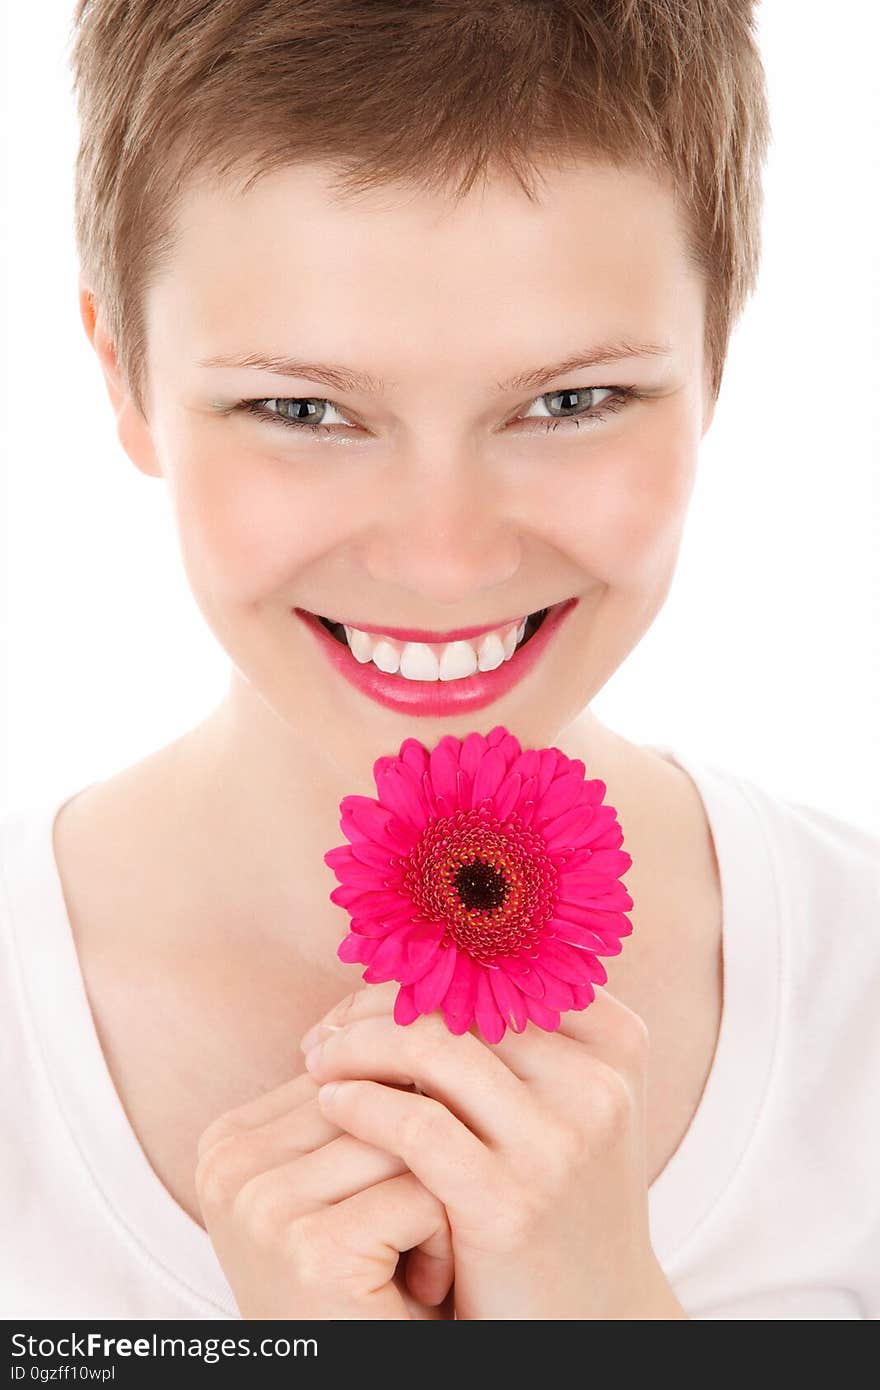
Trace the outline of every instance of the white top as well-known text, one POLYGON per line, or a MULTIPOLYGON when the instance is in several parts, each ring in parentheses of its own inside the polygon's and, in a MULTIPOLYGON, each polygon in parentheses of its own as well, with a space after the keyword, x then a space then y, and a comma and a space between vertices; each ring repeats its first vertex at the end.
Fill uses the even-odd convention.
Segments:
MULTIPOLYGON (((654 1250, 686 1312, 700 1319, 875 1319, 880 1317, 880 928, 880 838, 815 809, 773 798, 753 783, 659 745, 649 745, 689 773, 704 800, 719 860, 723 903, 724 1001, 718 1046, 699 1107, 680 1145, 648 1193, 654 1250)), ((46 805, 18 808, 0 819, 0 1075, 3 1122, 0 1131, 0 1318, 239 1319, 238 1307, 206 1232, 175 1202, 147 1161, 114 1087, 91 1015, 52 849, 52 825, 69 794, 46 805)))

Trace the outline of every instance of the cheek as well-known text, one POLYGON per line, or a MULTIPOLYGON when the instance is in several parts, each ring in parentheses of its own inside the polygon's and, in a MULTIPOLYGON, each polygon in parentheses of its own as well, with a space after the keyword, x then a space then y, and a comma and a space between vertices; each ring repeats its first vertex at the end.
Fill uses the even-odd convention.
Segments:
POLYGON ((194 586, 211 591, 219 600, 247 605, 274 595, 331 542, 334 512, 324 486, 309 467, 298 470, 297 462, 250 456, 239 450, 218 455, 195 452, 176 458, 172 482, 175 512, 185 567, 194 586))
POLYGON ((572 533, 567 548, 578 556, 583 569, 610 586, 640 588, 665 579, 677 553, 694 477, 696 457, 695 441, 672 433, 664 439, 655 433, 629 436, 587 463, 568 499, 571 507, 569 518, 577 521, 577 531, 572 533))

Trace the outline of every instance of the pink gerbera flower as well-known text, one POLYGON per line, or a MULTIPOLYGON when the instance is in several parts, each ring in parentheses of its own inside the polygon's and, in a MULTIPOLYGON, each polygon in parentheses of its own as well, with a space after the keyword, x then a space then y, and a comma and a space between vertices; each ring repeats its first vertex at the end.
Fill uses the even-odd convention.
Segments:
POLYGON ((341 883, 329 897, 351 914, 350 931, 337 950, 340 960, 366 964, 363 979, 369 983, 400 981, 393 1017, 402 1026, 440 1007, 449 1030, 461 1035, 475 1022, 487 1042, 499 1042, 508 1026, 521 1033, 529 1019, 544 1030, 558 1030, 561 1011, 585 1009, 608 976, 598 956, 618 954, 632 926, 625 914, 634 902, 618 878, 632 865, 614 807, 603 804, 605 782, 586 779, 585 764, 554 747, 523 751, 516 737, 499 724, 486 736, 473 731, 463 741, 447 734, 430 753, 415 737, 404 740, 398 757, 379 757, 373 767, 378 798, 348 795, 340 803, 341 829, 351 843, 331 850, 323 857, 341 883))

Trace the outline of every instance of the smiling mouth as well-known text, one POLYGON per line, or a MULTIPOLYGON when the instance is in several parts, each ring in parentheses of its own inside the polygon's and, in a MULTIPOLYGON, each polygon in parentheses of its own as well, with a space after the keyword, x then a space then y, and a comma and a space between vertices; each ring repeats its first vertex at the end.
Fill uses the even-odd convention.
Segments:
MULTIPOLYGON (((522 634, 510 648, 510 654, 503 657, 505 661, 528 642, 539 629, 552 608, 548 607, 529 614, 525 619, 522 634)), ((348 634, 357 630, 319 614, 312 614, 338 643, 349 650, 353 650, 348 634)), ((444 648, 462 644, 453 642, 439 643, 397 643, 402 648, 407 646, 427 647, 441 659, 444 648)), ((487 633, 470 640, 476 651, 487 633)), ((362 634, 361 641, 366 635, 377 641, 381 640, 381 634, 362 634)), ((362 656, 357 657, 362 660, 362 656)))

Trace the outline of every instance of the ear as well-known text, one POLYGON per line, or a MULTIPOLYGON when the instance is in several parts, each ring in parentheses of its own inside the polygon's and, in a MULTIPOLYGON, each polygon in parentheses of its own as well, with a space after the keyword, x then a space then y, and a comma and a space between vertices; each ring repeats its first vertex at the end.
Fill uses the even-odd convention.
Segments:
POLYGON ((135 404, 123 375, 117 364, 115 345, 106 334, 99 306, 81 271, 79 277, 79 309, 85 331, 99 359, 116 419, 118 437, 126 453, 138 469, 147 476, 163 477, 147 422, 135 404))

